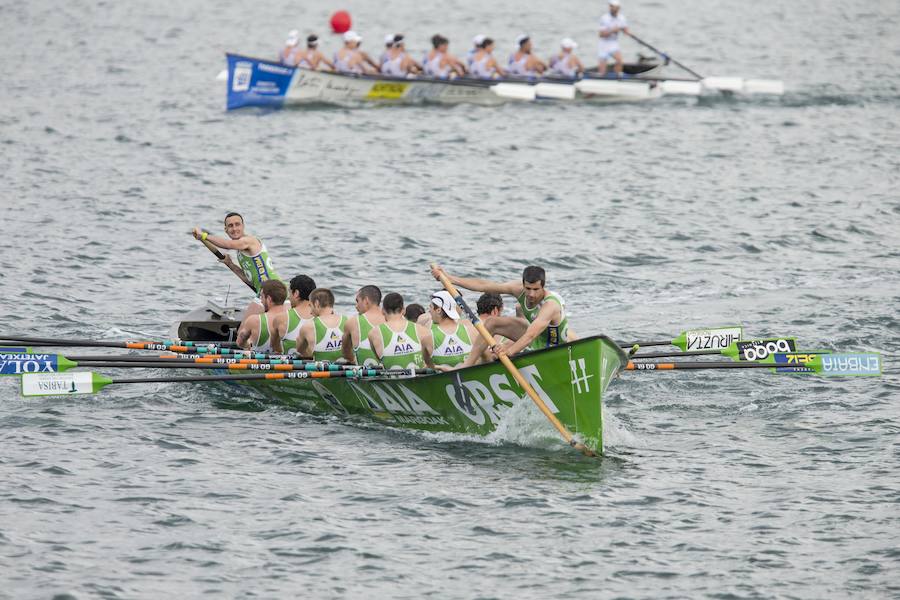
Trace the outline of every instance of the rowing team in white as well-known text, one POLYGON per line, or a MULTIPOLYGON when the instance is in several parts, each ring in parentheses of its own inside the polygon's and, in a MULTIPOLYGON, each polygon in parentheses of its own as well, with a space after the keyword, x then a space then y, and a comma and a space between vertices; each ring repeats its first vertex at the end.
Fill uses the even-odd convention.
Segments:
MULTIPOLYGON (((545 62, 533 54, 533 44, 529 35, 523 34, 516 38, 516 49, 509 57, 504 66, 494 57, 495 41, 483 34, 473 37, 473 45, 463 61, 449 52, 449 40, 438 33, 431 37, 432 48, 419 63, 407 52, 404 34, 390 34, 385 37, 385 48, 377 61, 361 49, 362 37, 352 30, 343 34, 343 45, 329 61, 319 48, 319 37, 314 34, 308 36, 305 50, 299 47, 300 39, 298 30, 292 30, 279 56, 281 64, 315 70, 323 68, 341 73, 358 74, 382 74, 394 77, 411 77, 419 75, 440 79, 468 76, 480 79, 495 79, 509 76, 524 77, 552 76, 572 79, 581 76, 586 70, 574 51, 579 45, 569 37, 560 41, 560 51, 545 62)), ((610 10, 600 20, 598 52, 598 75, 605 75, 610 58, 614 61, 614 69, 619 77, 623 71, 623 61, 618 42, 619 33, 628 33, 627 24, 623 15, 619 14, 620 0, 609 0, 610 10)))
POLYGON ((496 356, 560 345, 576 338, 569 326, 564 302, 558 294, 545 288, 546 275, 543 268, 535 266, 525 268, 520 279, 502 282, 452 276, 433 266, 432 274, 437 280, 444 274, 455 286, 483 293, 477 303, 478 318, 499 342, 492 348, 477 334, 472 322, 460 313, 453 298, 444 290, 432 293, 426 310, 412 314, 399 293, 393 292, 384 295, 376 285, 363 285, 355 295, 356 315, 347 317, 334 312, 335 296, 330 289, 318 286, 308 275, 297 275, 286 285, 274 270, 268 251, 260 239, 246 233, 242 215, 229 212, 224 221, 226 237, 213 235, 199 228, 193 230, 194 237, 218 248, 236 251, 237 263, 227 253, 220 260, 258 293, 248 307, 237 334, 237 345, 254 351, 293 354, 318 361, 344 361, 369 368, 403 369, 424 367, 449 370, 493 360, 496 356), (515 297, 521 316, 502 316, 503 302, 500 293, 515 297))

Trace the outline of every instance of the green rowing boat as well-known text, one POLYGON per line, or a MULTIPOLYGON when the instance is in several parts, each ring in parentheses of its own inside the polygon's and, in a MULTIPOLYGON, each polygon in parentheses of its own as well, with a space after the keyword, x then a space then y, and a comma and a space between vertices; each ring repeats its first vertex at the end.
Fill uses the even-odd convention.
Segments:
MULTIPOLYGON (((427 375, 350 378, 304 378, 280 380, 255 380, 233 382, 238 385, 251 387, 262 394, 267 401, 311 412, 366 416, 388 425, 421 431, 487 435, 496 430, 514 404, 532 402, 502 364, 496 362, 453 371, 427 375)), ((623 351, 607 336, 594 336, 556 347, 544 349, 515 357, 513 362, 558 419, 583 443, 594 451, 602 452, 602 399, 609 382, 628 361, 623 351)))

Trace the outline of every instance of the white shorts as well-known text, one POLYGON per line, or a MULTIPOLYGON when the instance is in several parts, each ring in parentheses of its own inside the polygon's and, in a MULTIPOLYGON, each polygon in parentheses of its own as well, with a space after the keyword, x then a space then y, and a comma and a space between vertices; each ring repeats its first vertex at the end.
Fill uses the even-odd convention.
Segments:
POLYGON ((597 51, 598 59, 601 60, 612 58, 615 53, 620 52, 619 42, 616 39, 611 41, 602 39, 598 43, 598 49, 597 51))

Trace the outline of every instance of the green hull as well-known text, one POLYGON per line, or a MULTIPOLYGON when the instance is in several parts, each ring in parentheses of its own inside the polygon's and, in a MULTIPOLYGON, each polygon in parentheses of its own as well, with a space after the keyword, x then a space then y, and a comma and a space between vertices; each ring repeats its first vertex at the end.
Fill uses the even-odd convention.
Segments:
MULTIPOLYGON (((251 381, 240 384, 255 388, 270 401, 312 412, 324 412, 342 415, 363 415, 392 426, 423 431, 486 435, 497 429, 509 409, 516 403, 532 401, 499 362, 449 372, 415 377, 307 379, 271 381, 251 381)), ((595 336, 557 347, 545 349, 514 358, 514 363, 561 422, 583 443, 595 451, 602 451, 602 398, 609 383, 618 370, 627 363, 627 357, 613 341, 604 336, 595 336)))

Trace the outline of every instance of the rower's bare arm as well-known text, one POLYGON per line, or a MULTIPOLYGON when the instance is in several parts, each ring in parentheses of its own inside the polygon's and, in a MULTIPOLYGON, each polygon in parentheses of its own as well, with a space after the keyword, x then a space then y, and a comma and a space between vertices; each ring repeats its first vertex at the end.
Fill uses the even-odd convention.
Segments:
POLYGON ((343 358, 351 364, 355 364, 355 357, 353 351, 353 345, 352 332, 356 327, 356 317, 351 317, 346 323, 345 328, 343 333, 341 350, 343 358))
MULTIPOLYGON (((516 296, 522 292, 522 284, 518 281, 513 281, 501 283, 475 278, 469 278, 454 276, 445 272, 449 280, 455 285, 473 291, 490 293, 507 294, 516 296)), ((439 281, 439 279, 433 268, 432 272, 439 281)))
POLYGON ((279 324, 273 323, 271 334, 271 347, 273 352, 279 354, 283 353, 282 335, 279 329, 279 324))
POLYGON ((236 342, 238 346, 244 349, 250 349, 250 345, 249 341, 252 333, 251 319, 247 319, 241 324, 239 328, 236 342))
POLYGON ((432 358, 433 352, 433 337, 429 328, 427 329, 417 324, 416 327, 420 340, 422 349, 423 357, 426 367, 431 368, 435 368, 432 358))
POLYGON ((312 357, 315 344, 315 330, 313 320, 303 324, 303 325, 298 333, 298 336, 296 341, 298 354, 303 357, 312 357))
POLYGON ((566 341, 570 342, 575 341, 579 339, 576 333, 571 328, 567 328, 567 339, 566 341))
POLYGON ((533 340, 543 333, 560 312, 559 306, 551 301, 543 304, 535 319, 530 324, 521 337, 512 344, 509 348, 507 353, 511 355, 516 354, 529 346, 533 340))
POLYGON ((384 349, 379 328, 375 327, 369 332, 368 339, 372 349, 378 360, 381 361, 382 359, 384 349))
POLYGON ((323 63, 328 66, 329 70, 334 71, 335 69, 334 65, 325 55, 320 52, 319 53, 319 61, 323 63))

